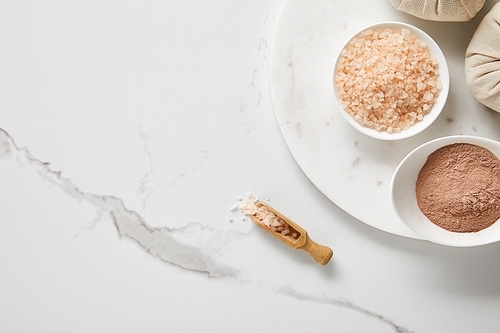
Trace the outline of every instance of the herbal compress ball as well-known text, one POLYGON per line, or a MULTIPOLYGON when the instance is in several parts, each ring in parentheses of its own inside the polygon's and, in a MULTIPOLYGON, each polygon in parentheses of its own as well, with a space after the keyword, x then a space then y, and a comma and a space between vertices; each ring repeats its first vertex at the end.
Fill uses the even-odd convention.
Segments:
POLYGON ((465 72, 466 80, 470 90, 476 99, 484 105, 500 113, 500 24, 500 3, 497 3, 483 19, 477 29, 472 38, 466 51, 465 68, 465 72))

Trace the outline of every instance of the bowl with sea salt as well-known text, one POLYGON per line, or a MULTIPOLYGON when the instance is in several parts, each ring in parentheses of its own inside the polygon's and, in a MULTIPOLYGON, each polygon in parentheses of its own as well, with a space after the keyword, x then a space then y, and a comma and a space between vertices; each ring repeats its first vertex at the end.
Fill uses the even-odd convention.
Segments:
POLYGON ((446 103, 449 89, 449 71, 445 57, 439 46, 428 34, 416 27, 406 23, 389 21, 373 24, 363 28, 352 35, 339 50, 333 66, 333 88, 338 108, 348 123, 361 133, 380 140, 398 140, 413 136, 423 131, 437 119, 446 103))

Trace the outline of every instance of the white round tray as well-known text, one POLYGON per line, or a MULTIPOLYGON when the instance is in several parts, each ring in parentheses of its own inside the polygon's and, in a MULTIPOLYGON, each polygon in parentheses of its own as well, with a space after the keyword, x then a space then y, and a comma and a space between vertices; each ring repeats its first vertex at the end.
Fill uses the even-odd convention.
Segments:
POLYGON ((422 20, 396 10, 388 0, 356 1, 342 1, 320 0, 313 1, 293 0, 284 0, 274 32, 270 64, 271 89, 275 113, 284 138, 294 158, 305 173, 320 191, 341 208, 361 221, 376 228, 395 234, 415 238, 421 238, 401 222, 391 206, 390 191, 390 180, 395 169, 405 155, 424 142, 443 136, 466 134, 500 140, 500 114, 483 106, 474 99, 465 82, 464 69, 465 50, 480 20, 490 8, 484 7, 474 19, 465 23, 435 22, 422 20), (450 91, 448 101, 443 112, 434 124, 415 137, 391 142, 374 139, 357 132, 343 118, 335 104, 331 74, 335 55, 348 36, 368 24, 389 20, 395 20, 413 24, 428 33, 441 47, 447 59, 450 72, 450 91))

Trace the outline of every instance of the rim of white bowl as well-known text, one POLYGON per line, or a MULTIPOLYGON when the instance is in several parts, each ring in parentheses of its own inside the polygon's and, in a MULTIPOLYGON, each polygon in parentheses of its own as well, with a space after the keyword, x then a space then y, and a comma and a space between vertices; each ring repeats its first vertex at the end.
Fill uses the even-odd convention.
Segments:
POLYGON ((438 44, 425 32, 419 28, 408 23, 396 21, 385 21, 371 24, 370 24, 354 32, 342 45, 336 55, 332 71, 332 82, 336 104, 340 112, 349 124, 360 132, 370 137, 382 140, 398 140, 411 137, 423 131, 427 128, 438 118, 445 106, 448 97, 450 83, 448 66, 444 54, 438 44), (407 28, 426 44, 432 54, 437 58, 439 65, 439 71, 442 84, 442 89, 439 94, 436 104, 432 108, 430 113, 424 116, 424 120, 416 123, 406 130, 396 133, 381 132, 359 124, 351 115, 347 113, 341 104, 335 82, 338 63, 342 52, 352 40, 365 31, 371 29, 379 29, 396 27, 407 28))

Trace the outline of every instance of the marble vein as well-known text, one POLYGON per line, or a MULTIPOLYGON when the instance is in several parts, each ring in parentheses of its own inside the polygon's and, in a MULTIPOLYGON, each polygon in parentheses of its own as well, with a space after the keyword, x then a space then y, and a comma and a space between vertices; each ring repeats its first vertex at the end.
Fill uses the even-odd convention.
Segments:
MULTIPOLYGON (((257 78, 259 73, 266 67, 267 53, 267 38, 263 37, 260 37, 258 42, 257 49, 258 53, 261 57, 261 62, 253 69, 251 83, 247 88, 255 91, 254 102, 250 103, 245 101, 241 101, 241 106, 240 111, 243 111, 247 108, 253 106, 258 107, 261 103, 263 99, 263 95, 262 90, 257 84, 257 78)), ((267 26, 268 14, 267 12, 263 22, 265 31, 264 36, 267 36, 267 26)))
POLYGON ((378 313, 371 311, 359 306, 348 300, 324 297, 314 296, 308 295, 294 290, 288 286, 281 288, 280 292, 289 296, 300 300, 324 304, 350 309, 373 318, 381 321, 393 328, 395 332, 402 333, 410 333, 411 331, 397 324, 393 321, 386 317, 378 313))
MULTIPOLYGON (((240 98, 240 104, 239 111, 242 113, 246 112, 251 109, 255 109, 259 107, 263 101, 263 89, 258 85, 259 77, 262 73, 266 74, 268 47, 267 33, 268 27, 268 12, 263 20, 264 30, 263 37, 259 38, 257 46, 257 54, 260 58, 260 62, 254 68, 252 72, 250 84, 247 86, 243 87, 242 94, 240 98)), ((245 124, 246 128, 245 130, 247 134, 249 134, 263 123, 263 119, 258 119, 253 115, 245 124)))
POLYGON ((198 163, 185 172, 180 173, 176 178, 171 181, 170 186, 172 187, 176 185, 179 181, 189 174, 203 167, 203 165, 205 161, 208 157, 208 152, 205 150, 200 149, 196 152, 202 156, 199 158, 198 163))
POLYGON ((389 318, 376 312, 371 311, 352 302, 346 299, 336 298, 324 296, 317 296, 295 290, 291 286, 288 285, 282 286, 276 288, 275 292, 298 300, 316 303, 338 307, 351 310, 384 323, 393 329, 396 333, 411 333, 412 331, 397 324, 389 318))
POLYGON ((153 172, 153 160, 150 148, 149 147, 150 138, 139 126, 138 131, 139 139, 143 146, 143 152, 147 160, 148 167, 144 174, 139 181, 139 184, 137 190, 138 195, 142 197, 141 200, 141 205, 144 210, 146 208, 148 199, 152 192, 149 186, 149 179, 153 172))
MULTIPOLYGON (((13 158, 23 167, 28 167, 36 172, 45 180, 58 187, 73 199, 90 204, 100 217, 109 216, 121 238, 127 239, 137 244, 142 250, 165 263, 178 267, 184 270, 199 273, 211 278, 231 278, 241 284, 252 284, 266 288, 260 282, 252 280, 250 276, 229 265, 220 258, 224 248, 220 244, 227 244, 248 235, 240 231, 221 231, 199 223, 191 223, 181 228, 157 227, 148 226, 146 222, 137 212, 127 209, 122 199, 108 195, 99 195, 81 191, 70 179, 63 177, 60 171, 52 170, 49 163, 38 160, 33 156, 26 147, 21 148, 16 145, 12 137, 4 130, 0 128, 0 159, 13 158)), ((359 306, 348 300, 322 296, 316 296, 303 292, 298 291, 287 285, 278 285, 271 288, 267 287, 275 292, 298 300, 328 305, 347 309, 383 322, 399 333, 411 332, 382 315, 359 306)))
POLYGON ((12 155, 23 166, 28 166, 32 168, 44 179, 57 186, 71 197, 81 202, 86 202, 92 206, 100 216, 109 216, 112 220, 120 237, 128 239, 139 245, 143 250, 162 261, 187 270, 205 274, 210 277, 225 277, 235 275, 237 270, 225 264, 217 257, 217 253, 213 248, 213 243, 218 243, 225 234, 201 224, 193 223, 181 228, 174 228, 162 227, 154 228, 147 225, 143 219, 137 212, 127 209, 122 199, 108 195, 98 195, 81 191, 71 180, 62 176, 61 172, 52 170, 49 163, 43 162, 33 157, 27 148, 18 148, 14 141, 6 131, 0 129, 0 158, 12 155), (195 235, 199 236, 194 240, 195 235))

